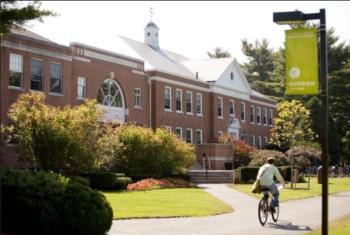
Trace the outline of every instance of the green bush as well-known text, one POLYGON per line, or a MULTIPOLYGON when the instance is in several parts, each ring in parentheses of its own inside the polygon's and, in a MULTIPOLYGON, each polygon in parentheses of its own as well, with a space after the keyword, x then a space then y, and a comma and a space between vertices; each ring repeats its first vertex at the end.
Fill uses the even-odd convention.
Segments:
POLYGON ((154 132, 151 128, 146 128, 130 125, 126 125, 118 128, 118 135, 121 146, 114 152, 114 166, 112 169, 119 172, 125 172, 126 174, 134 179, 147 178, 163 178, 171 175, 182 174, 189 168, 192 166, 195 160, 194 147, 177 138, 175 134, 164 129, 158 129, 154 132))
POLYGON ((2 182, 2 225, 3 231, 11 234, 42 235, 70 234, 85 235, 103 235, 110 228, 112 221, 112 210, 109 204, 102 194, 97 191, 92 190, 86 185, 86 181, 79 178, 70 179, 53 173, 42 172, 42 171, 37 172, 9 169, 0 171, 2 182))
POLYGON ((127 185, 132 182, 131 178, 127 177, 125 177, 125 174, 121 173, 114 173, 102 171, 98 171, 100 172, 93 172, 82 174, 82 176, 87 178, 89 180, 91 188, 99 190, 119 190, 126 189, 127 185))
POLYGON ((267 159, 270 157, 274 157, 275 159, 275 166, 281 166, 290 165, 290 163, 289 159, 286 155, 281 152, 273 150, 256 150, 258 151, 251 152, 250 157, 251 159, 250 166, 261 166, 267 163, 267 159))
MULTIPOLYGON (((243 183, 251 183, 255 181, 259 170, 259 167, 240 167, 237 172, 234 172, 240 175, 234 178, 238 179, 237 180, 236 182, 243 183)), ((290 181, 291 179, 291 167, 289 166, 282 166, 280 167, 276 167, 278 168, 281 175, 285 181, 290 181)), ((300 173, 300 168, 298 168, 299 170, 300 173)))

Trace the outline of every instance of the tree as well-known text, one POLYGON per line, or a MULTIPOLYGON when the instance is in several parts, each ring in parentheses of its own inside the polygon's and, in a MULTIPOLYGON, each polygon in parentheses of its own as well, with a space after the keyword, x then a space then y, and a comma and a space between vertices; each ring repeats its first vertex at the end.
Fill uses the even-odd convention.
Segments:
POLYGON ((283 101, 278 103, 277 107, 278 117, 274 119, 274 126, 271 130, 271 142, 276 145, 280 147, 280 149, 287 150, 297 142, 308 141, 313 142, 315 134, 311 128, 311 123, 310 111, 303 106, 301 102, 296 100, 290 101, 283 101))
POLYGON ((57 14, 48 10, 44 10, 40 9, 42 4, 38 1, 34 1, 30 2, 25 6, 20 6, 20 1, 9 0, 5 0, 0 2, 0 37, 9 33, 12 26, 23 26, 27 22, 31 20, 37 19, 41 22, 43 21, 42 17, 49 16, 54 16, 57 14))
POLYGON ((217 46, 211 54, 211 52, 207 52, 208 56, 212 59, 217 58, 227 58, 231 57, 231 55, 228 51, 221 49, 223 48, 218 47, 217 46))

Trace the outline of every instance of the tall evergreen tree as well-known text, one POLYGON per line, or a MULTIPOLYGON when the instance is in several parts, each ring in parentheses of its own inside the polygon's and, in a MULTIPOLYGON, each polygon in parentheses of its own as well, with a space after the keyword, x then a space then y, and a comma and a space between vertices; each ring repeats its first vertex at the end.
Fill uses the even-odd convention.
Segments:
POLYGON ((228 51, 221 49, 223 48, 217 47, 212 51, 214 52, 207 52, 208 56, 213 59, 216 58, 226 58, 231 57, 231 55, 228 51))

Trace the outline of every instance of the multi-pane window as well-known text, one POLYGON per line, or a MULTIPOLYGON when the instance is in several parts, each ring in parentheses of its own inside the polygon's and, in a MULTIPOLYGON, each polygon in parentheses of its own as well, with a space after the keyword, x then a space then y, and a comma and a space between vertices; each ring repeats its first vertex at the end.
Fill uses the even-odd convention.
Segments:
POLYGON ((196 97, 196 114, 200 116, 202 115, 202 94, 198 94, 197 92, 196 97))
POLYGON ((261 107, 257 107, 257 110, 256 121, 259 126, 261 123, 261 107))
POLYGON ((182 90, 177 89, 176 92, 176 111, 181 112, 182 112, 182 90))
POLYGON ((133 105, 136 107, 141 107, 142 104, 141 101, 142 96, 140 95, 142 95, 141 90, 140 88, 135 88, 134 91, 135 104, 133 105))
POLYGON ((267 108, 264 107, 263 110, 264 110, 263 113, 263 123, 266 127, 267 123, 267 108))
POLYGON ((50 91, 56 93, 62 93, 62 65, 58 63, 51 63, 50 66, 50 79, 51 87, 50 91))
POLYGON ((42 60, 32 58, 31 61, 31 76, 30 89, 33 90, 39 90, 39 91, 43 90, 43 85, 42 87, 43 81, 43 64, 42 60))
POLYGON ((186 93, 186 112, 188 113, 192 113, 192 92, 188 91, 186 93))
POLYGON ((86 98, 86 79, 83 77, 78 77, 77 84, 77 96, 79 99, 83 99, 86 98))
POLYGON ((10 53, 9 75, 9 86, 18 87, 22 87, 23 85, 23 56, 21 55, 10 53))
POLYGON ((251 146, 255 147, 255 136, 253 135, 251 135, 251 146))
POLYGON ((271 109, 269 109, 269 112, 268 123, 271 127, 272 125, 273 111, 272 109, 271 109))
POLYGON ((217 100, 218 104, 218 108, 217 106, 218 110, 216 111, 218 111, 217 116, 222 118, 223 116, 223 99, 222 97, 218 97, 218 102, 217 100))
POLYGON ((267 137, 265 135, 263 138, 263 146, 266 146, 268 144, 267 137))
POLYGON ((180 127, 176 127, 175 132, 178 138, 181 139, 182 139, 182 128, 180 127))
POLYGON ((235 115, 234 106, 234 100, 230 100, 230 104, 229 109, 230 115, 233 116, 235 115))
POLYGON ((261 136, 256 137, 258 138, 257 148, 258 147, 260 150, 262 146, 262 140, 261 136))
POLYGON ((245 121, 245 103, 243 102, 241 102, 240 107, 240 113, 241 119, 244 123, 245 121))
POLYGON ((114 107, 118 107, 120 108, 124 106, 123 97, 122 93, 119 87, 115 81, 111 79, 106 79, 101 85, 98 91, 97 96, 97 102, 100 104, 107 106, 114 107))
POLYGON ((256 118, 254 118, 255 114, 255 108, 252 104, 250 110, 251 111, 250 114, 250 121, 251 123, 255 123, 254 119, 256 118))
POLYGON ((196 132, 196 144, 202 144, 202 129, 197 129, 196 132))
POLYGON ((171 110, 171 88, 169 87, 165 87, 164 92, 164 109, 167 110, 171 110))
POLYGON ((186 141, 187 143, 191 143, 192 145, 193 141, 193 136, 192 129, 186 129, 186 141))

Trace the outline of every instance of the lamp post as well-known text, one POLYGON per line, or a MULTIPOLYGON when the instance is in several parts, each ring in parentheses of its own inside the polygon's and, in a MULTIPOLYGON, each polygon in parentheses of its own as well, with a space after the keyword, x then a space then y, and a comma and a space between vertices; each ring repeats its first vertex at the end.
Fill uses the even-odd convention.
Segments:
POLYGON ((321 89, 320 93, 322 105, 321 104, 322 122, 323 130, 321 138, 322 158, 322 235, 328 235, 328 141, 328 92, 327 69, 327 52, 326 29, 326 13, 325 9, 320 9, 319 13, 312 13, 306 14, 300 11, 284 12, 279 12, 273 13, 273 22, 280 24, 292 24, 304 22, 308 20, 319 20, 320 22, 319 30, 320 40, 319 48, 320 52, 320 79, 321 89))

